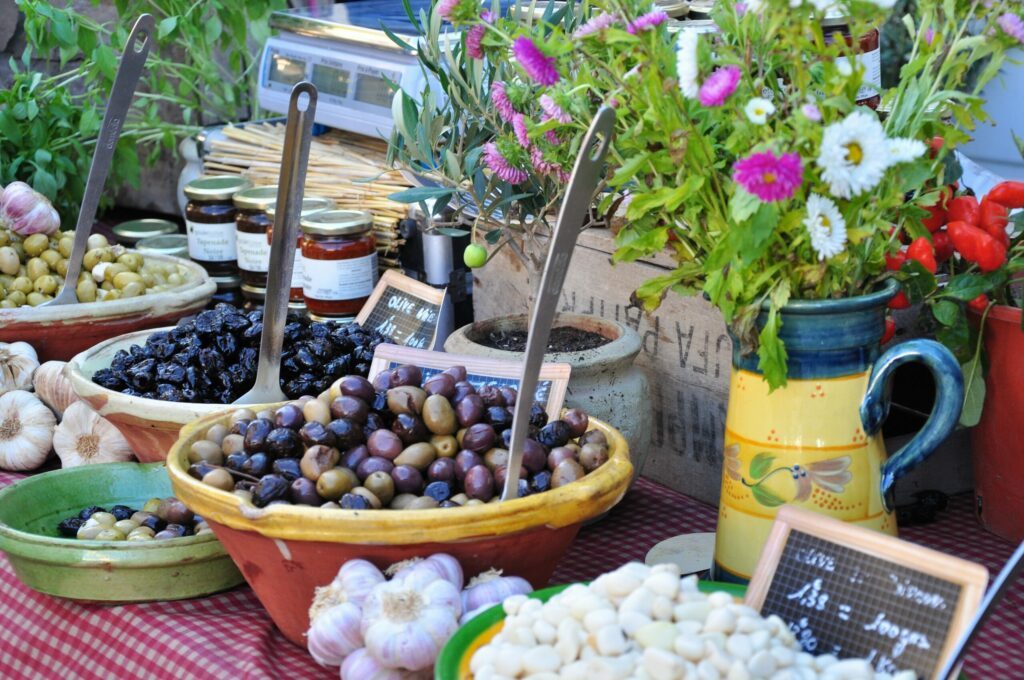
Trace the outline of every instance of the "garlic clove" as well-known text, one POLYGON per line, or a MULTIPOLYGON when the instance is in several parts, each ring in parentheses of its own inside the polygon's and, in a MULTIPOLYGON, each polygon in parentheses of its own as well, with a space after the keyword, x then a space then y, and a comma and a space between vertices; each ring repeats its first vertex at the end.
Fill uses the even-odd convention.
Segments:
POLYGON ((32 346, 24 342, 14 342, 12 343, 0 343, 0 394, 14 390, 26 390, 31 389, 33 376, 39 365, 37 353, 32 346))
POLYGON ((118 429, 82 401, 76 401, 67 408, 62 421, 53 434, 53 446, 65 468, 94 463, 125 462, 132 460, 136 455, 118 429))
POLYGON ((70 382, 64 373, 66 362, 60 361, 49 361, 42 364, 35 372, 32 379, 33 387, 37 397, 57 414, 58 418, 62 417, 65 410, 73 403, 79 400, 70 382))
POLYGON ((0 192, 0 225, 6 226, 19 235, 26 236, 36 233, 53 234, 59 228, 60 222, 59 215, 48 199, 24 182, 17 181, 9 184, 0 192))
POLYGON ((36 469, 44 463, 50 453, 56 420, 49 408, 28 391, 14 390, 0 395, 0 469, 16 471, 24 471, 36 469))

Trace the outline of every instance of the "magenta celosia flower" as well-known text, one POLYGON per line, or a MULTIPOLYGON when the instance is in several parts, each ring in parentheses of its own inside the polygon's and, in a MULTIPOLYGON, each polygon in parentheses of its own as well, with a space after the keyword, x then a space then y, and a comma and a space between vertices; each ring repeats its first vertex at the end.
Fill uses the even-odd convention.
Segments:
POLYGON ((545 137, 547 141, 551 144, 556 146, 560 144, 561 142, 554 130, 547 130, 545 133, 545 137))
POLYGON ((446 20, 451 21, 453 12, 458 6, 461 0, 439 0, 436 6, 436 10, 440 16, 446 20))
POLYGON ((1008 35, 1014 38, 1019 42, 1024 43, 1024 21, 1017 15, 1010 13, 1005 13, 998 18, 997 22, 1002 30, 1008 35))
POLYGON ((517 113, 513 118, 512 125, 517 140, 524 149, 530 149, 530 142, 528 134, 527 123, 526 117, 522 114, 517 113))
POLYGON ((649 30, 667 21, 669 17, 663 10, 653 10, 640 16, 633 22, 628 23, 626 29, 631 34, 636 34, 643 31, 649 30))
POLYGON ((748 8, 746 2, 737 2, 735 5, 735 10, 738 17, 743 17, 746 13, 748 8))
POLYGON ((569 178, 569 173, 564 170, 560 164, 547 161, 544 157, 542 151, 535 146, 530 148, 530 156, 532 165, 537 173, 550 175, 556 177, 559 181, 566 182, 569 178))
POLYGON ((484 158, 486 165, 500 178, 512 184, 519 184, 526 181, 528 177, 526 172, 510 163, 501 152, 495 143, 489 142, 484 145, 484 158))
POLYGON ((594 16, 582 25, 573 33, 573 37, 580 38, 596 34, 619 22, 618 14, 613 13, 602 13, 594 16))
POLYGON ((505 83, 501 81, 494 81, 491 86, 490 93, 491 101, 499 115, 505 122, 511 123, 517 113, 506 93, 505 83))
POLYGON ((484 53, 482 47, 482 41, 487 29, 486 24, 491 24, 496 18, 495 12, 487 11, 483 11, 480 16, 481 23, 476 24, 469 29, 466 36, 466 52, 471 58, 480 59, 484 58, 484 53))
POLYGON ((930 46, 933 44, 936 34, 933 28, 929 27, 924 30, 923 38, 925 43, 930 46))
POLYGON ((736 162, 733 169, 733 180, 750 193, 758 197, 761 201, 770 202, 785 200, 792 197, 803 181, 803 169, 799 155, 795 153, 785 153, 779 156, 770 151, 766 151, 753 154, 736 162))
POLYGON ((546 115, 546 119, 553 119, 564 124, 572 123, 572 117, 566 112, 555 102, 553 98, 546 94, 539 97, 539 102, 546 115))
POLYGON ((809 120, 813 122, 821 122, 822 116, 820 109, 813 103, 808 102, 801 106, 801 113, 809 120))
POLYGON ((698 97, 701 104, 707 107, 714 107, 723 105, 728 98, 735 90, 741 75, 741 69, 736 66, 727 66, 717 70, 701 85, 698 97))
POLYGON ((512 50, 516 59, 528 76, 539 84, 545 86, 551 86, 559 82, 559 75, 556 66, 556 58, 546 56, 529 38, 520 35, 513 43, 512 50))

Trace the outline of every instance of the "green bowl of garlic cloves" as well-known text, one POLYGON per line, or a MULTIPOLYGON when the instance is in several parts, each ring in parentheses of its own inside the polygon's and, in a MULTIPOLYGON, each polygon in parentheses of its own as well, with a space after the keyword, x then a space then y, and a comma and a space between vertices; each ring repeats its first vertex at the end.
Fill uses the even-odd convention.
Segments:
POLYGON ((31 476, 0 491, 0 550, 5 552, 20 581, 42 593, 82 601, 106 604, 184 599, 218 592, 240 585, 244 579, 213 533, 147 542, 84 540, 60 537, 57 527, 62 520, 92 506, 110 507, 119 504, 140 508, 150 499, 171 496, 170 482, 164 464, 113 463, 78 466, 31 476))

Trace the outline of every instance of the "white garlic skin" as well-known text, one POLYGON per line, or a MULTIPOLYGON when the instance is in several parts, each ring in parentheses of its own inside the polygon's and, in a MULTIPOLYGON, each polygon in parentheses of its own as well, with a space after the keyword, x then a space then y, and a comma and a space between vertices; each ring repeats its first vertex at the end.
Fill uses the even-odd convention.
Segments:
POLYGON ((21 236, 27 236, 37 233, 50 235, 57 231, 60 225, 60 217, 48 199, 24 182, 16 181, 7 185, 0 193, 0 225, 7 227, 21 236))
POLYGON ((40 366, 37 353, 32 346, 25 342, 0 343, 0 394, 15 390, 28 390, 32 389, 34 374, 40 366))
POLYGON ((118 429, 84 402, 76 401, 67 408, 60 424, 53 433, 53 447, 62 462, 62 467, 67 468, 96 463, 129 462, 136 457, 127 441, 118 429))
POLYGON ((35 469, 42 465, 50 454, 56 420, 49 408, 28 391, 15 390, 0 395, 0 469, 15 471, 26 471, 35 469))

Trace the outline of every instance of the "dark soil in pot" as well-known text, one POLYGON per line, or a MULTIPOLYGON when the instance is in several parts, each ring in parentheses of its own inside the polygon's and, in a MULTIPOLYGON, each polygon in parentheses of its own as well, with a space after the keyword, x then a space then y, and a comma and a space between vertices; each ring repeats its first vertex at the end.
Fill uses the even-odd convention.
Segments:
MULTIPOLYGON (((547 346, 547 352, 569 352, 589 350, 606 345, 612 340, 600 334, 578 328, 565 326, 553 328, 550 335, 547 346)), ((493 349, 517 352, 524 352, 528 333, 524 330, 494 330, 475 340, 480 344, 493 349)))

